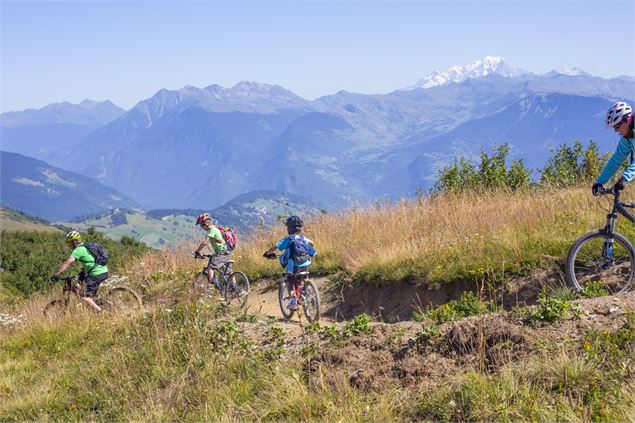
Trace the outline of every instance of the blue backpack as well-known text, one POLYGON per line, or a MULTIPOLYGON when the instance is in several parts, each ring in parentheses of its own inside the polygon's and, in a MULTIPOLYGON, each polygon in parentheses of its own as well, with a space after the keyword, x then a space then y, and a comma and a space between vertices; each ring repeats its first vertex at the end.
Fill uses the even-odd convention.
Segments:
POLYGON ((312 255, 310 251, 311 248, 308 244, 305 239, 302 235, 290 235, 289 238, 289 255, 291 259, 298 263, 303 263, 310 259, 312 255))

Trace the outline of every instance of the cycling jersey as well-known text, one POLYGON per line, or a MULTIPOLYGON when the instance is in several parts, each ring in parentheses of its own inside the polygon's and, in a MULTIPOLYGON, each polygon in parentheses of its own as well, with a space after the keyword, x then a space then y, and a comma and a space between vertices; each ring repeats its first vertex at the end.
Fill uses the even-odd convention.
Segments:
POLYGON ((595 182, 603 185, 609 181, 616 172, 627 157, 631 154, 631 162, 623 174, 623 176, 627 181, 631 181, 635 176, 635 162, 632 157, 635 157, 635 138, 631 138, 621 137, 617 147, 611 158, 610 158, 601 174, 595 182))
POLYGON ((106 265, 96 265, 94 258, 83 244, 82 244, 77 247, 71 252, 71 256, 80 261, 84 268, 84 270, 88 276, 97 276, 108 272, 108 269, 106 265))
POLYGON ((210 243, 214 251, 214 253, 218 254, 225 253, 227 248, 225 240, 220 230, 216 226, 212 225, 210 229, 208 230, 207 235, 210 241, 210 243))

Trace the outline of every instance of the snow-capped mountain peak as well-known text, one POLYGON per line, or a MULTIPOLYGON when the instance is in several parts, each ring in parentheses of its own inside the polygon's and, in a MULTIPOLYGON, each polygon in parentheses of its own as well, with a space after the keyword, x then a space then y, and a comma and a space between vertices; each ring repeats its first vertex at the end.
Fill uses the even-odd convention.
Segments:
POLYGON ((410 90, 418 88, 422 88, 426 89, 445 84, 449 82, 462 82, 470 78, 476 78, 485 76, 491 74, 496 74, 507 77, 514 77, 528 72, 510 66, 502 57, 494 56, 488 56, 464 66, 454 66, 443 72, 434 71, 420 80, 414 85, 406 88, 406 90, 410 90))

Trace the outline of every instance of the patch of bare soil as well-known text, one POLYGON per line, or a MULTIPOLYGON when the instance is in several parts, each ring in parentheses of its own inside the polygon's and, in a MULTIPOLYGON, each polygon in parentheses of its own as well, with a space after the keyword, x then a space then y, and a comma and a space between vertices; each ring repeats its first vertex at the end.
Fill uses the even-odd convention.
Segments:
MULTIPOLYGON (((322 327, 335 325, 340 335, 349 319, 363 312, 371 314, 379 321, 371 323, 372 333, 348 338, 340 336, 328 337, 306 330, 306 321, 302 322, 296 317, 290 321, 283 321, 278 307, 277 288, 263 286, 254 288, 249 300, 250 310, 262 319, 254 324, 245 324, 246 333, 264 349, 275 343, 265 334, 272 324, 283 328, 284 354, 290 357, 306 356, 305 371, 311 385, 337 390, 350 386, 363 390, 381 391, 391 387, 417 386, 423 383, 436 385, 452 374, 469 371, 496 372, 506 364, 524 359, 535 350, 537 342, 576 342, 590 330, 615 330, 627 322, 627 314, 635 312, 635 293, 572 301, 578 310, 572 318, 554 323, 540 322, 530 324, 514 311, 504 311, 474 316, 441 325, 435 330, 421 323, 407 320, 422 303, 436 305, 460 297, 466 287, 459 285, 452 287, 424 287, 416 285, 399 284, 385 287, 359 286, 336 286, 323 277, 316 281, 321 294, 323 315, 320 321, 322 327)), ((544 271, 515 281, 490 296, 504 299, 505 305, 532 305, 544 286, 550 289, 563 285, 557 273, 544 271)))
MULTIPOLYGON (((581 311, 580 317, 555 323, 542 323, 531 325, 519 319, 515 313, 505 311, 498 313, 475 316, 439 326, 440 333, 432 336, 424 331, 422 324, 413 322, 390 324, 379 323, 374 325, 371 334, 357 336, 346 342, 321 341, 314 355, 306 362, 305 370, 312 384, 339 389, 345 384, 359 389, 381 391, 387 388, 415 386, 422 383, 435 384, 445 379, 447 375, 466 371, 497 372, 504 365, 524 359, 534 351, 537 342, 576 342, 590 330, 608 330, 620 328, 627 320, 627 314, 635 311, 635 292, 623 295, 575 301, 581 311)), ((306 335, 304 342, 315 342, 315 338, 306 335)))

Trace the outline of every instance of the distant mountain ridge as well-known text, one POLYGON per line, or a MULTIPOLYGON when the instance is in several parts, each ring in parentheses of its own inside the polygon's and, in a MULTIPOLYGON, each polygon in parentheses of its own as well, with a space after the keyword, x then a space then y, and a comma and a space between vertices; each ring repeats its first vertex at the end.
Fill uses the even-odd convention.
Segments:
POLYGON ((271 190, 295 194, 330 207, 341 207, 357 203, 368 204, 379 198, 399 198, 430 187, 439 169, 460 154, 471 157, 496 145, 509 142, 511 159, 521 158, 531 167, 541 167, 552 149, 566 142, 595 140, 602 151, 613 150, 616 137, 601 125, 603 115, 613 100, 635 98, 635 77, 599 78, 574 69, 538 75, 513 68, 501 58, 491 56, 465 66, 454 67, 446 72, 438 72, 414 88, 375 95, 356 94, 344 91, 308 101, 279 86, 244 81, 230 88, 211 85, 205 88, 185 87, 179 90, 161 90, 116 119, 94 130, 72 146, 64 146, 45 154, 52 163, 75 169, 116 189, 152 208, 215 208, 248 191, 271 190))
POLYGON ((50 165, 45 162, 15 153, 0 151, 0 202, 2 206, 12 208, 42 218, 52 221, 67 220, 79 215, 118 207, 133 208, 138 208, 139 204, 113 189, 104 186, 91 178, 58 168, 50 165))
POLYGON ((125 110, 108 101, 97 102, 89 100, 85 100, 78 104, 72 104, 67 102, 51 104, 41 109, 28 109, 23 111, 2 113, 0 117, 0 129, 1 149, 5 151, 14 152, 41 159, 52 159, 51 154, 61 149, 74 147, 92 131, 118 118, 124 114, 125 110))

